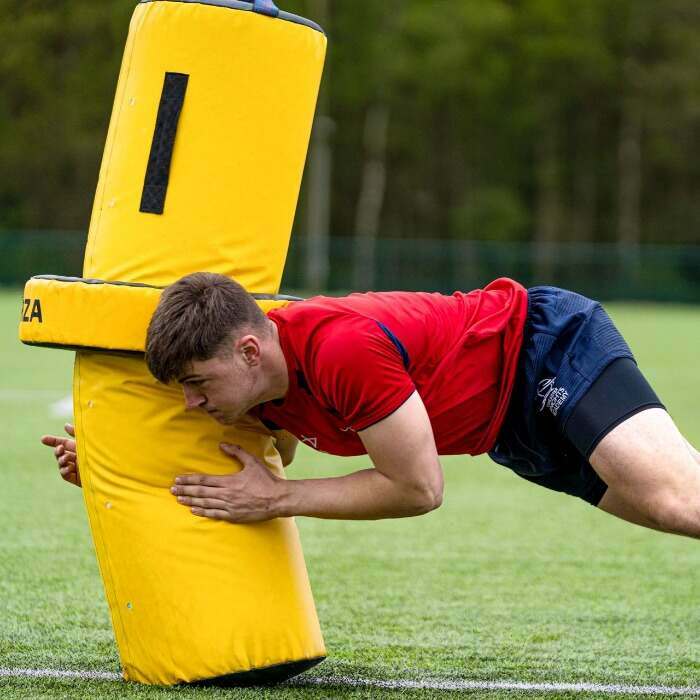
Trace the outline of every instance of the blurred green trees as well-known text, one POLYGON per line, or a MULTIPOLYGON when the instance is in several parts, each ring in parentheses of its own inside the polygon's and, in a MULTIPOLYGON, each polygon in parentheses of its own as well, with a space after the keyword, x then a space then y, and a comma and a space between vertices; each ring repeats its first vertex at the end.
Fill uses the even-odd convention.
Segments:
POLYGON ((59 0, 49 3, 38 0, 0 0, 0 226, 31 228, 85 228, 88 220, 125 40, 133 4, 122 0, 59 0))
MULTIPOLYGON (((329 231, 357 238, 356 270, 370 269, 376 237, 533 240, 544 252, 552 241, 626 242, 700 242, 700 2, 692 0, 278 0, 283 9, 323 20, 330 40, 320 111, 325 119, 324 143, 331 155, 329 231)), ((87 224, 133 0, 0 0, 0 228, 85 228, 87 224)), ((301 236, 311 224, 305 213, 322 211, 306 177, 296 229, 301 236)), ((356 279, 356 286, 371 286, 371 279, 356 279)))

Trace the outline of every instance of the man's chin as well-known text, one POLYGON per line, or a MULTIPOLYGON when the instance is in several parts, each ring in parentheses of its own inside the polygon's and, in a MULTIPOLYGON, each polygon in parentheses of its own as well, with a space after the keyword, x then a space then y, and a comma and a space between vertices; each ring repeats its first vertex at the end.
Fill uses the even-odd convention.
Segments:
POLYGON ((235 418, 230 417, 222 414, 218 414, 212 416, 217 422, 223 425, 231 425, 235 423, 235 418))
POLYGON ((214 420, 219 423, 223 425, 232 425, 236 423, 243 414, 239 414, 233 415, 229 412, 225 412, 218 410, 207 410, 207 414, 214 420))

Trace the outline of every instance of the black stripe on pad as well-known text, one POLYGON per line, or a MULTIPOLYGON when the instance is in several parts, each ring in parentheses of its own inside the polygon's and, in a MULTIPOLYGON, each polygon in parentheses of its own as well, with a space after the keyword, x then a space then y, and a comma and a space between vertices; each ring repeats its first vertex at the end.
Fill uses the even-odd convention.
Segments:
POLYGON ((163 214, 168 184, 171 161, 178 123, 184 101, 189 75, 180 73, 166 72, 150 152, 139 211, 144 213, 163 214))

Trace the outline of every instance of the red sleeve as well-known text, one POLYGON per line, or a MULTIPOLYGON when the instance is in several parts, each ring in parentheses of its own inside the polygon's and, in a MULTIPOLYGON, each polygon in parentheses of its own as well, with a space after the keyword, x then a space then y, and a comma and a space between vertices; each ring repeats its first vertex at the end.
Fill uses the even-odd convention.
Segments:
POLYGON ((332 408, 356 431, 366 429, 394 412, 408 399, 416 389, 404 364, 404 360, 399 349, 374 320, 363 317, 349 317, 328 325, 319 341, 314 364, 314 373, 318 391, 332 408))

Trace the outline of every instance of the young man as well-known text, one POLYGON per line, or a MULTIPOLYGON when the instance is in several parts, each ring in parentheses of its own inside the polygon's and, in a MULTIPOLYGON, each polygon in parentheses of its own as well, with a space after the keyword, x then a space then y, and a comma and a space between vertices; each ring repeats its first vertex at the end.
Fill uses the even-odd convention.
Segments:
MULTIPOLYGON (((234 445, 222 445, 223 451, 243 464, 243 470, 230 476, 184 475, 177 478, 171 492, 196 515, 235 522, 249 522, 298 515, 326 518, 365 519, 413 516, 440 506, 444 486, 439 454, 484 454, 526 479, 581 498, 618 517, 648 527, 695 537, 700 537, 700 454, 686 442, 635 364, 630 349, 600 305, 572 292, 550 287, 526 289, 510 279, 499 279, 482 290, 448 296, 422 293, 368 293, 339 298, 317 297, 263 314, 251 296, 229 278, 209 273, 194 273, 173 284, 163 294, 148 331, 146 359, 152 374, 162 382, 179 381, 187 408, 207 411, 219 423, 230 424, 249 411, 275 433, 284 464, 290 463, 298 440, 333 455, 368 455, 374 467, 341 477, 300 480, 278 480, 259 460, 234 445)), ((54 448, 63 478, 79 484, 74 440, 46 435, 41 441, 54 448)))

